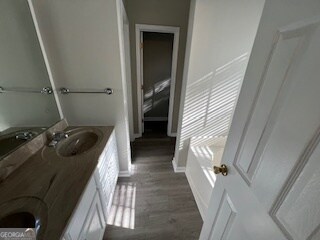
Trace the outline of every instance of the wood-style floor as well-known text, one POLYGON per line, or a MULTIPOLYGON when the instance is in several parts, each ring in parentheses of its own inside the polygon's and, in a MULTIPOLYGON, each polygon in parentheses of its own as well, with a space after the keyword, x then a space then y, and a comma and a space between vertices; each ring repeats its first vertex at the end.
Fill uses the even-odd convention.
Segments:
POLYGON ((104 239, 116 240, 120 239, 133 240, 140 240, 144 239, 151 240, 195 240, 199 238, 202 225, 202 220, 186 178, 184 173, 174 173, 171 162, 173 155, 175 142, 173 138, 163 138, 146 137, 141 139, 136 140, 132 147, 133 153, 133 175, 129 178, 119 178, 117 185, 112 207, 105 233, 104 239))

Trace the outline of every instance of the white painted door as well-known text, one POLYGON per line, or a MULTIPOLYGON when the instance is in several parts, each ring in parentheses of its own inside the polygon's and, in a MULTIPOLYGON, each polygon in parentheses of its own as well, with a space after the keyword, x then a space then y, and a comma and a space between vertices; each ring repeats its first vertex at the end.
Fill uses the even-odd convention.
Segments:
POLYGON ((320 234, 320 69, 320 0, 267 0, 265 5, 254 46, 237 105, 222 161, 229 169, 228 176, 218 175, 200 238, 214 240, 224 239, 229 240, 320 240, 320 234))

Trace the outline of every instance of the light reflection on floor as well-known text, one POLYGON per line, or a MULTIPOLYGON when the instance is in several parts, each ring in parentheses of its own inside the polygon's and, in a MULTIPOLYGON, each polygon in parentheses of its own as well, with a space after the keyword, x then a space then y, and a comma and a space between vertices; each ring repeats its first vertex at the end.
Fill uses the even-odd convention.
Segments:
POLYGON ((122 183, 117 185, 116 187, 112 204, 109 214, 107 222, 109 225, 113 225, 119 227, 134 229, 135 225, 135 215, 136 193, 136 183, 122 183))

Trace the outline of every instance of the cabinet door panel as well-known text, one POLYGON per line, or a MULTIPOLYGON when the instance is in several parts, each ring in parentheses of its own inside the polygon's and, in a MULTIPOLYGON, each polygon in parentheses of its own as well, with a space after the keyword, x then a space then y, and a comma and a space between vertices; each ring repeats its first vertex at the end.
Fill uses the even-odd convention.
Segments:
POLYGON ((118 156, 116 140, 114 133, 110 137, 110 138, 106 148, 100 158, 95 175, 96 181, 99 188, 100 195, 102 200, 102 206, 107 219, 108 210, 110 207, 110 203, 112 200, 112 195, 114 191, 119 171, 118 156))
POLYGON ((79 239, 79 235, 81 231, 81 226, 83 226, 85 220, 88 212, 90 208, 92 202, 96 191, 96 185, 94 179, 95 178, 91 178, 84 192, 80 202, 77 207, 74 213, 73 214, 72 218, 65 233, 65 238, 69 240, 75 240, 79 239))
POLYGON ((83 227, 83 231, 81 235, 82 239, 89 240, 97 240, 102 239, 104 233, 105 225, 105 221, 101 203, 101 200, 98 192, 96 192, 96 193, 86 220, 83 227))

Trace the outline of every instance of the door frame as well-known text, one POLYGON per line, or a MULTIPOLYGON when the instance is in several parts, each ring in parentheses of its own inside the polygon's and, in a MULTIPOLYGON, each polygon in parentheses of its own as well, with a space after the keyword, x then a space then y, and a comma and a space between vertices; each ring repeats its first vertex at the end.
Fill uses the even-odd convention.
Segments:
POLYGON ((133 105, 132 98, 132 86, 131 67, 130 46, 130 40, 129 21, 127 13, 122 0, 120 0, 120 5, 122 16, 122 25, 124 52, 125 66, 126 84, 126 88, 127 94, 126 94, 128 113, 129 131, 130 137, 130 141, 133 142, 135 138, 134 135, 133 105))
POLYGON ((142 91, 141 87, 143 83, 143 57, 141 45, 141 36, 142 32, 170 33, 174 35, 173 46, 172 61, 171 78, 170 91, 169 106, 168 117, 167 136, 175 136, 176 134, 172 132, 172 121, 174 98, 177 67, 179 41, 180 27, 164 26, 159 25, 135 24, 136 44, 136 60, 137 82, 137 92, 138 114, 138 137, 141 137, 143 132, 143 127, 142 123, 143 117, 143 112, 142 108, 143 104, 142 91))

